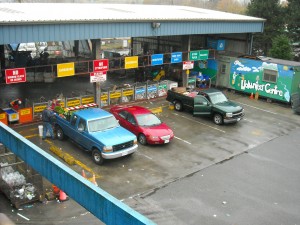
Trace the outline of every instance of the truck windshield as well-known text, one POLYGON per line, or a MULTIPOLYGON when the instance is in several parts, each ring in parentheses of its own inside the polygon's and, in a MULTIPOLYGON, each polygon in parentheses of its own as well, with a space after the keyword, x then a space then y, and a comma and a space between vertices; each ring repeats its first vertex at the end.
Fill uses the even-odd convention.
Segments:
POLYGON ((148 113, 150 114, 145 114, 137 115, 136 117, 137 121, 140 126, 152 126, 159 125, 161 124, 161 120, 156 116, 154 114, 148 113))
POLYGON ((115 128, 115 127, 119 126, 119 124, 117 120, 116 120, 114 116, 109 116, 111 117, 107 117, 99 119, 89 121, 88 124, 89 132, 94 132, 103 131, 109 129, 115 128))
POLYGON ((216 104, 228 101, 227 97, 222 93, 212 93, 214 94, 210 94, 209 96, 212 103, 212 104, 216 104))

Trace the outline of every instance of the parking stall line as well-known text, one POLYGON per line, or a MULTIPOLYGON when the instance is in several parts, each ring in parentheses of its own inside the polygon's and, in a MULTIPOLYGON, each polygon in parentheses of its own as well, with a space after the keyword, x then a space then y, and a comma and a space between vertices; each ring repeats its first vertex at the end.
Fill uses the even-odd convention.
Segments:
POLYGON ((253 121, 246 118, 243 118, 244 121, 249 121, 247 122, 253 123, 253 121))
POLYGON ((149 160, 153 160, 154 159, 144 154, 139 151, 138 151, 135 153, 145 157, 146 158, 151 159, 149 160))
POLYGON ((191 143, 187 141, 176 136, 173 137, 181 141, 183 141, 183 142, 191 145, 191 143))
POLYGON ((216 128, 201 122, 194 120, 184 116, 180 115, 176 113, 172 113, 175 115, 179 116, 183 118, 197 123, 205 126, 218 131, 224 133, 226 133, 226 131, 216 128))
POLYGON ((244 105, 248 107, 249 107, 259 110, 269 113, 276 115, 277 115, 277 113, 267 110, 262 109, 254 106, 249 105, 244 103, 238 102, 239 104, 244 105))
POLYGON ((37 134, 33 134, 35 135, 31 135, 23 136, 27 139, 28 139, 38 136, 37 134))

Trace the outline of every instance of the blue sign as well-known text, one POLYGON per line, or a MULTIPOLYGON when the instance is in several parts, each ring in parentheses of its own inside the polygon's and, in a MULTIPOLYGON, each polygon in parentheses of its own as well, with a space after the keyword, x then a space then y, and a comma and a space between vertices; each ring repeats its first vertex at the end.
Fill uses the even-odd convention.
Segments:
POLYGON ((147 91, 150 92, 156 92, 157 90, 157 86, 155 85, 151 85, 153 86, 148 86, 147 91))
POLYGON ((137 87, 136 90, 136 94, 141 94, 145 93, 146 90, 145 87, 137 87))
POLYGON ((219 40, 208 38, 207 39, 207 47, 213 49, 215 49, 219 51, 224 51, 225 49, 225 40, 219 40))
POLYGON ((217 45, 217 50, 220 51, 224 51, 225 49, 225 40, 218 40, 217 45))
POLYGON ((171 54, 171 63, 178 63, 182 62, 182 52, 175 52, 171 54))
POLYGON ((162 65, 163 63, 163 58, 164 58, 163 54, 153 54, 155 55, 151 55, 151 65, 153 66, 158 65, 162 65))

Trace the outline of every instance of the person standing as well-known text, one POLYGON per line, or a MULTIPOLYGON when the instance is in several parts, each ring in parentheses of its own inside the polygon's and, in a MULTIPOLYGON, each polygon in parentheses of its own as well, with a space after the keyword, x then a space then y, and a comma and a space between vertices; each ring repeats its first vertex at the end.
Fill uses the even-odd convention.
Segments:
POLYGON ((52 125, 51 123, 55 116, 54 112, 51 109, 51 107, 47 107, 49 108, 45 108, 42 113, 43 129, 43 134, 42 139, 45 140, 46 138, 47 131, 49 131, 50 134, 52 139, 54 140, 55 137, 54 136, 52 125))
POLYGON ((57 106, 61 106, 60 105, 57 99, 53 99, 51 105, 51 109, 54 110, 55 110, 56 105, 57 106))

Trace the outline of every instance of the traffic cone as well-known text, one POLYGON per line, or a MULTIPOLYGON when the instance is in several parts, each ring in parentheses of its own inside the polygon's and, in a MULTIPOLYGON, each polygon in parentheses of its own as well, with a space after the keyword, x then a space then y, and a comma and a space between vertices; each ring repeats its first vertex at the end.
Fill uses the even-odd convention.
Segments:
POLYGON ((91 180, 91 181, 94 185, 98 186, 97 182, 96 181, 95 174, 93 174, 93 176, 91 180))
POLYGON ((250 98, 250 99, 254 99, 253 94, 254 93, 251 93, 250 98))
POLYGON ((60 192, 60 189, 56 186, 53 184, 52 187, 54 195, 58 196, 60 192))
POLYGON ((82 170, 82 175, 85 179, 86 177, 86 175, 84 170, 82 170))
POLYGON ((60 189, 59 196, 59 201, 67 201, 68 199, 67 195, 66 194, 66 193, 61 190, 60 189))

